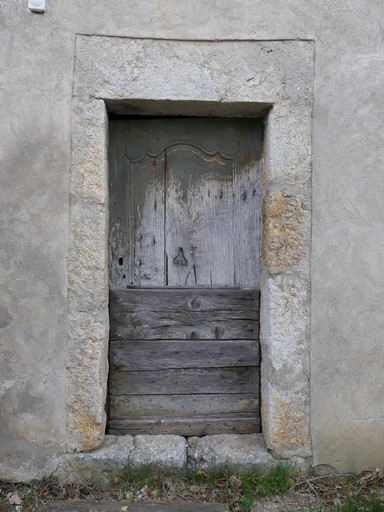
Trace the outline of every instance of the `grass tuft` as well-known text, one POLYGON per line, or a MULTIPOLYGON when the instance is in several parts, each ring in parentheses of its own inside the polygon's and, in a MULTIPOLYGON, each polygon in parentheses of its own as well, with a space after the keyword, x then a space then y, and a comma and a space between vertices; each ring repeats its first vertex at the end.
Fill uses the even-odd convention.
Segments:
POLYGON ((260 507, 259 503, 278 498, 283 503, 290 503, 286 508, 308 510, 312 512, 384 512, 384 471, 379 469, 359 475, 333 475, 317 476, 313 473, 301 474, 291 471, 288 466, 281 464, 266 471, 251 469, 246 471, 228 467, 224 467, 207 470, 197 470, 188 474, 167 471, 151 466, 135 469, 129 468, 106 474, 95 474, 93 478, 73 484, 62 484, 54 478, 47 478, 26 483, 0 483, 0 512, 34 512, 40 510, 43 504, 51 500, 77 500, 87 499, 123 502, 158 501, 172 501, 177 500, 228 503, 231 512, 250 512, 260 507))
POLYGON ((267 472, 260 478, 259 487, 259 495, 265 497, 275 495, 280 495, 286 493, 290 487, 292 483, 292 476, 289 467, 285 465, 280 464, 270 469, 268 472, 267 472))
POLYGON ((344 504, 336 506, 324 507, 312 508, 310 512, 384 512, 384 503, 376 498, 369 500, 363 500, 356 498, 348 498, 344 504))

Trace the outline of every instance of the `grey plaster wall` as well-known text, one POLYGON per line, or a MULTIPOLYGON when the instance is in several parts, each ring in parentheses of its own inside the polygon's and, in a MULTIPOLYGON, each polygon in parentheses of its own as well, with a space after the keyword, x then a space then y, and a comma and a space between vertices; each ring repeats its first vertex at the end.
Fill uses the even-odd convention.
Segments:
POLYGON ((0 478, 25 479, 47 475, 54 469, 57 455, 64 453, 66 391, 65 387, 66 353, 68 339, 67 266, 69 218, 70 124, 75 35, 80 33, 168 39, 312 39, 315 43, 315 61, 313 143, 312 309, 311 355, 311 428, 314 464, 327 463, 342 471, 356 471, 384 464, 384 397, 383 388, 384 276, 382 261, 384 246, 383 156, 384 140, 384 70, 383 33, 384 5, 380 0, 222 0, 181 2, 177 0, 142 0, 138 2, 81 0, 48 0, 48 11, 42 15, 28 13, 26 0, 0 0, 0 140, 1 162, 0 185, 1 224, 0 263, 0 478))

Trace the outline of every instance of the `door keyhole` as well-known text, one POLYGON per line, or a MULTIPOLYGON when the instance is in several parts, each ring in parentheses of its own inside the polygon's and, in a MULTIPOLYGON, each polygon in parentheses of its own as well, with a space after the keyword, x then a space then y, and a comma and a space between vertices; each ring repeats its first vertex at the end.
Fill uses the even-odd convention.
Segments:
POLYGON ((176 257, 174 257, 173 261, 175 265, 179 265, 186 266, 188 265, 188 260, 185 258, 182 247, 179 247, 179 251, 176 257))

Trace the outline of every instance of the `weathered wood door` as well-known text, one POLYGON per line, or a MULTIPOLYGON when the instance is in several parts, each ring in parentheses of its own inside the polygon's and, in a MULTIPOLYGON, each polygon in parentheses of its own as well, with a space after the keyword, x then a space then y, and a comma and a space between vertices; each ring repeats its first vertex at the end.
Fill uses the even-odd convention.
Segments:
POLYGON ((258 340, 261 210, 261 180, 260 165, 262 129, 258 120, 222 119, 169 119, 112 120, 110 127, 110 305, 111 327, 110 336, 109 431, 115 434, 134 433, 176 433, 182 435, 202 435, 216 433, 246 433, 259 431, 259 345, 258 340))

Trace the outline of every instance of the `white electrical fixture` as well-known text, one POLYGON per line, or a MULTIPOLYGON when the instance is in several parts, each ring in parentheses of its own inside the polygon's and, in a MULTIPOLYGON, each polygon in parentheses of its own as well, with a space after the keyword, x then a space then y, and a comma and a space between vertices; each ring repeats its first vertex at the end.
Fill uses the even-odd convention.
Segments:
POLYGON ((46 10, 46 0, 28 0, 28 8, 31 12, 44 13, 46 10))

